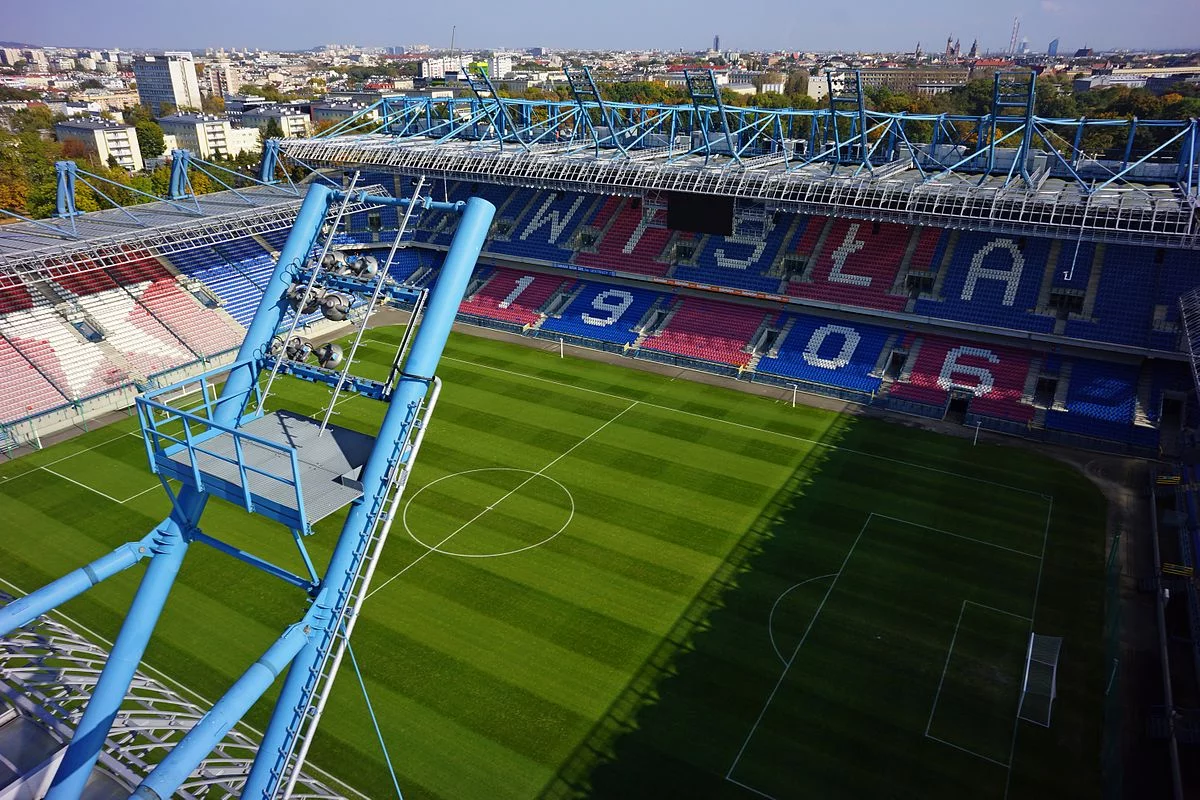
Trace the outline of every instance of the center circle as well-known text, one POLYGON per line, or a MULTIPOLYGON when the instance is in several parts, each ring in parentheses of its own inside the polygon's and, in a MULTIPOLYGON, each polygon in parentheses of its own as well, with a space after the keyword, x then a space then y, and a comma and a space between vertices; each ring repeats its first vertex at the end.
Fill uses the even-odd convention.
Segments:
POLYGON ((539 472, 513 468, 492 467, 461 471, 440 477, 424 486, 412 495, 405 505, 402 518, 405 529, 413 541, 430 551, 446 555, 467 558, 486 558, 512 555, 546 544, 562 533, 572 521, 575 511, 574 499, 570 491, 560 482, 539 472), (557 529, 533 543, 519 547, 488 552, 463 552, 444 546, 467 531, 472 524, 484 517, 502 503, 521 496, 530 485, 538 487, 525 495, 541 492, 548 499, 553 496, 566 496, 566 518, 557 529), (472 512, 463 522, 436 535, 432 535, 427 531, 422 531, 423 536, 436 542, 426 541, 416 534, 410 524, 410 513, 421 494, 440 484, 455 479, 476 477, 471 482, 472 488, 478 489, 479 483, 476 479, 483 473, 511 473, 511 480, 503 483, 512 483, 512 488, 486 505, 480 504, 477 513, 472 512), (523 479, 518 478, 521 474, 528 476, 523 479), (547 484, 550 488, 547 494, 547 484))

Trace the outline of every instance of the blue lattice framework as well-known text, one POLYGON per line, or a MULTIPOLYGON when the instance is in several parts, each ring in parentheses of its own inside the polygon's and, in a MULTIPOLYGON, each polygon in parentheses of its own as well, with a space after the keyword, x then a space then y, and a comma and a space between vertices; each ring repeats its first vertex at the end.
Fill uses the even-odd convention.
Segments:
POLYGON ((1035 77, 1030 73, 996 73, 991 112, 982 116, 887 113, 865 109, 857 88, 818 110, 737 108, 718 104, 697 77, 692 104, 675 106, 603 102, 586 91, 582 75, 568 74, 578 91, 573 101, 461 98, 385 98, 317 138, 281 140, 280 155, 311 166, 380 168, 406 175, 645 198, 663 190, 729 196, 795 212, 944 227, 954 227, 1176 247, 1195 247, 1200 242, 1195 210, 1200 199, 1200 139, 1197 120, 1055 119, 1034 115, 1035 77), (1095 133, 1120 143, 1098 153, 1088 145, 1095 133))
MULTIPOLYGON (((416 193, 409 199, 367 195, 310 185, 233 366, 155 391, 137 400, 148 457, 173 505, 170 515, 146 535, 0 609, 0 637, 8 635, 104 580, 146 559, 147 571, 46 795, 49 800, 79 800, 96 765, 190 544, 204 544, 297 587, 303 612, 143 778, 131 796, 151 800, 172 796, 280 675, 287 674, 259 750, 225 776, 243 798, 291 796, 349 639, 441 388, 435 370, 496 209, 475 196, 460 203, 437 203, 416 193), (352 205, 405 207, 405 224, 414 208, 453 212, 462 215, 435 288, 429 292, 387 285, 386 272, 356 282, 323 270, 322 264, 338 222, 352 205), (292 301, 302 308, 327 286, 361 298, 369 296, 359 333, 341 371, 296 362, 290 332, 276 339, 292 301), (203 531, 199 524, 209 497, 221 497, 282 525, 293 536, 309 575, 297 575, 203 531), (413 302, 412 322, 398 344, 391 378, 385 384, 353 378, 348 372, 371 310, 381 301, 413 302), (287 372, 335 387, 324 420, 263 408, 276 374, 287 372), (375 437, 328 424, 334 401, 343 388, 386 402, 387 411, 375 437), (324 575, 318 575, 303 543, 317 521, 348 506, 347 515, 324 575), (186 409, 171 402, 197 386, 200 400, 186 409), (308 262, 323 225, 327 230, 322 257, 308 262), (324 223, 334 206, 339 208, 331 226, 324 223)), ((403 235, 403 223, 388 263, 403 235)))
MULTIPOLYGON (((55 753, 69 741, 92 693, 92 689, 110 654, 104 642, 69 619, 46 615, 0 639, 0 697, 49 737, 21 737, 7 742, 28 754, 41 738, 45 754, 55 753)), ((128 794, 207 712, 203 699, 166 677, 139 670, 133 677, 99 762, 104 778, 97 782, 128 794)), ((181 800, 214 800, 239 796, 247 768, 257 749, 262 735, 243 723, 235 726, 173 795, 181 800)), ((365 796, 310 766, 299 777, 295 796, 319 800, 368 800, 365 796)), ((34 790, 43 776, 33 775, 21 788, 34 790)), ((0 602, 9 603, 14 598, 0 590, 0 602)))

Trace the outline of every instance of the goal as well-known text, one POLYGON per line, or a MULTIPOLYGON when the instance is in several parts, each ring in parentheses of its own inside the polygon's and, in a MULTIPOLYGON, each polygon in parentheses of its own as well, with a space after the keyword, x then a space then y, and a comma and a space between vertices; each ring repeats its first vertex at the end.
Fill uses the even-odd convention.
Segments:
POLYGON ((1056 696, 1057 674, 1062 638, 1031 633, 1027 653, 1018 712, 1018 718, 1046 727, 1050 725, 1053 702, 1056 696))

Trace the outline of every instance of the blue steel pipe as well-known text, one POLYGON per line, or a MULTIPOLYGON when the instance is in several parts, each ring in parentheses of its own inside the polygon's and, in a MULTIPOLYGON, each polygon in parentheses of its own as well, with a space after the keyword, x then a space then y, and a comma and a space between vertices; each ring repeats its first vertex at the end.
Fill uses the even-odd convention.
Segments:
POLYGON ((142 800, 160 800, 171 796, 182 782, 194 771, 196 767, 220 742, 232 727, 237 724, 292 660, 304 645, 311 632, 312 611, 298 622, 291 625, 235 683, 230 689, 201 719, 142 782, 130 797, 142 800))
POLYGON ((187 542, 177 522, 169 517, 158 529, 153 548, 154 552, 96 686, 55 775, 45 800, 76 800, 80 798, 117 714, 124 702, 130 684, 144 654, 145 648, 166 600, 187 549, 187 542))
MULTIPOLYGON (((355 193, 351 196, 354 201, 366 204, 402 207, 410 204, 412 200, 406 197, 399 198, 388 196, 370 195, 364 191, 355 193)), ((462 201, 450 202, 434 201, 429 196, 417 200, 418 205, 427 210, 447 211, 457 213, 462 213, 466 203, 462 201)), ((337 192, 333 199, 339 200, 345 197, 345 193, 337 192)))
POLYGON ((0 609, 0 638, 5 636, 82 593, 96 584, 134 565, 150 554, 151 541, 160 528, 156 528, 140 541, 126 543, 98 559, 61 577, 32 593, 17 599, 0 609))
MULTIPOLYGON (((46 800, 77 800, 81 795, 114 721, 121 707, 187 549, 187 533, 196 526, 205 507, 207 494, 185 486, 177 497, 176 513, 154 530, 153 555, 100 678, 46 796, 46 800)), ((288 306, 286 295, 293 274, 307 256, 328 210, 331 188, 315 184, 309 188, 291 232, 235 360, 240 362, 266 353, 288 306)), ((222 400, 247 396, 258 377, 249 370, 234 370, 220 393, 222 400)), ((245 401, 218 403, 213 421, 230 426, 236 425, 245 401)))
MULTIPOLYGON (((494 215, 495 206, 474 196, 466 204, 434 291, 430 293, 427 307, 376 439, 376 443, 360 477, 365 494, 351 506, 313 607, 325 627, 339 624, 337 610, 350 599, 344 596, 354 581, 355 561, 385 498, 388 481, 398 456, 396 451, 405 440, 431 382, 494 215)), ((290 749, 310 698, 310 681, 328 652, 328 642, 333 630, 318 631, 298 655, 289 672, 243 792, 243 799, 272 800, 290 749)))

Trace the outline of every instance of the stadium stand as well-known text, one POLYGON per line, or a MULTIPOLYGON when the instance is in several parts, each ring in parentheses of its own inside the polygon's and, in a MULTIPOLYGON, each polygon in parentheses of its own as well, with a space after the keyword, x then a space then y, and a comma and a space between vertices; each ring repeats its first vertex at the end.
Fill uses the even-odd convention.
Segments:
POLYGON ((59 406, 68 401, 36 367, 11 345, 7 338, 0 336, 0 368, 5 376, 4 381, 0 382, 0 422, 9 422, 59 406))
POLYGON ((936 297, 917 300, 915 311, 919 314, 983 325, 1051 333, 1054 321, 1046 316, 1036 314, 1038 296, 1050 251, 1050 239, 998 236, 985 233, 960 231, 948 234, 952 241, 946 248, 952 248, 948 265, 943 265, 940 290, 935 290, 936 297))
POLYGON ((232 242, 182 251, 167 253, 168 260, 184 274, 202 281, 222 300, 226 311, 244 327, 252 320, 264 287, 274 267, 272 255, 250 236, 232 242))
POLYGON ((183 291, 173 277, 165 277, 154 281, 144 286, 138 296, 140 302, 155 319, 168 321, 171 330, 194 352, 207 356, 211 356, 237 348, 244 337, 211 310, 199 304, 195 298, 183 291))
MULTIPOLYGON (((706 236, 700 241, 693 264, 681 263, 670 273, 672 277, 684 280, 772 293, 779 290, 780 277, 765 274, 775 263, 791 231, 790 223, 795 219, 793 215, 779 215, 780 219, 777 223, 774 216, 767 216, 761 230, 752 235, 706 236)), ((741 224, 735 219, 735 232, 741 224)))
POLYGON ((1064 410, 1052 410, 1047 413, 1046 427, 1073 433, 1121 440, 1129 436, 1134 419, 1135 404, 1139 369, 1134 365, 1109 363, 1086 359, 1074 359, 1071 364, 1064 410))
POLYGON ((488 245, 489 252, 511 256, 543 260, 566 264, 575 253, 567 245, 597 199, 593 196, 563 192, 534 192, 513 190, 508 206, 521 208, 511 228, 503 235, 494 235, 488 245))
POLYGON ((640 199, 607 198, 589 225, 598 232, 594 246, 595 252, 581 250, 575 254, 574 262, 581 265, 610 271, 662 276, 666 274, 671 265, 661 260, 672 233, 663 227, 652 226, 644 218, 640 199))
POLYGON ((807 220, 794 253, 804 264, 803 273, 793 275, 786 289, 788 295, 846 305, 887 310, 903 310, 907 298, 892 293, 898 271, 903 261, 912 230, 901 225, 867 223, 816 217, 807 220))
POLYGON ((668 313, 665 325, 641 344, 644 349, 679 355, 700 360, 743 367, 751 360, 752 354, 746 351, 747 346, 765 322, 775 319, 778 315, 761 308, 731 304, 689 296, 680 298, 668 313))
POLYGON ((85 398, 112 388, 127 377, 126 373, 113 363, 100 347, 85 340, 67 326, 62 317, 44 302, 32 308, 0 316, 0 333, 13 349, 59 390, 55 406, 67 399, 85 398))
POLYGON ((200 280, 220 298, 226 310, 241 324, 248 326, 263 290, 262 286, 238 267, 227 262, 212 247, 202 247, 167 255, 170 262, 184 274, 200 280))
POLYGON ((555 276, 527 273, 499 267, 472 296, 464 300, 460 307, 460 312, 521 325, 531 325, 539 319, 542 306, 563 286, 564 278, 555 276))
POLYGON ((595 283, 589 283, 584 285, 560 316, 547 318, 541 326, 542 330, 555 332, 622 345, 632 344, 638 337, 637 326, 654 304, 667 299, 667 295, 638 288, 595 283))
POLYGON ((884 348, 893 333, 880 327, 855 323, 836 322, 807 315, 786 314, 780 322, 780 335, 772 348, 757 365, 758 371, 867 393, 877 391, 882 380, 875 372, 884 348))
POLYGON ((1094 307, 1090 315, 1086 314, 1067 323, 1066 334, 1073 337, 1127 344, 1141 345, 1147 341, 1151 319, 1154 293, 1155 251, 1151 249, 1121 245, 1101 245, 1096 248, 1102 258, 1097 273, 1089 274, 1089 283, 1096 282, 1094 307))
POLYGON ((1031 404, 1022 401, 1026 380, 1030 370, 1031 354, 1014 348, 984 345, 932 335, 921 335, 913 341, 912 348, 917 350, 908 378, 899 380, 891 387, 890 396, 931 406, 943 407, 950 401, 952 393, 970 396, 969 411, 976 414, 1021 422, 1031 421, 1035 411, 1031 404))
POLYGON ((0 275, 0 314, 5 314, 30 308, 33 306, 33 300, 28 290, 22 286, 16 276, 0 275))
MULTIPOLYGON (((983 345, 970 342, 972 325, 1177 352, 1180 346, 1178 297, 1195 282, 1192 251, 1062 240, 801 215, 737 205, 730 235, 671 230, 661 201, 458 181, 436 184, 432 196, 453 201, 480 195, 497 206, 495 226, 484 251, 499 263, 479 268, 460 313, 473 322, 512 326, 646 357, 695 359, 701 369, 782 382, 792 380, 908 411, 938 416, 959 397, 974 415, 1006 422, 996 429, 1025 432, 1010 423, 1120 442, 1150 442, 1168 394, 1176 408, 1194 408, 1187 371, 1165 358, 1152 358, 1144 368, 1035 351, 1054 344, 983 345), (690 294, 682 297, 670 282, 792 297, 794 304, 758 307, 690 294), (838 304, 842 317, 856 309, 913 314, 892 326, 875 315, 833 320, 805 303, 838 304), (640 275, 647 285, 606 283, 595 272, 640 275), (561 274, 524 271, 520 262, 560 266, 561 274), (962 329, 952 333, 928 324, 932 318, 962 329)), ((173 271, 203 282, 237 323, 248 325, 288 229, 134 260, 131 264, 72 274, 53 270, 40 290, 0 277, 0 328, 11 352, 63 397, 44 398, 45 403, 97 391, 235 347, 240 334, 224 314, 207 307, 173 271), (56 295, 70 308, 90 316, 103 331, 98 342, 54 308, 56 295)), ((455 215, 430 210, 416 217, 411 245, 399 250, 388 274, 395 280, 430 286, 454 231, 455 215)), ((351 215, 336 239, 383 259, 401 212, 389 207, 351 215)), ((392 175, 368 174, 360 179, 406 192, 412 185, 392 175)))
POLYGON ((281 251, 290 233, 290 229, 282 229, 284 230, 273 231, 261 234, 261 237, 277 251, 281 251))
POLYGON ((118 288, 77 297, 77 302, 82 309, 94 318, 107 333, 106 341, 114 346, 137 372, 146 377, 198 359, 199 355, 191 350, 165 326, 146 311, 137 301, 138 287, 118 288))

